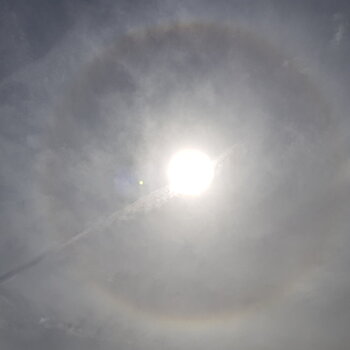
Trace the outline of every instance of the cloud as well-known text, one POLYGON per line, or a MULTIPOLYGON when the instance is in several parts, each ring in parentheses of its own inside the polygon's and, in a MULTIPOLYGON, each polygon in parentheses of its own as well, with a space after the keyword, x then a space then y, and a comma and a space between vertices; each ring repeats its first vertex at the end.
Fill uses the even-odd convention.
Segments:
MULTIPOLYGON (((204 3, 131 5, 100 1, 87 5, 77 2, 61 9, 71 20, 62 20, 62 36, 51 33, 50 45, 39 49, 42 54, 17 66, 0 84, 1 118, 1 209, 0 270, 3 277, 9 270, 12 278, 0 286, 0 344, 4 349, 39 348, 79 348, 168 349, 182 348, 253 349, 267 348, 342 349, 349 343, 346 327, 349 315, 346 305, 349 283, 346 272, 348 240, 349 175, 347 101, 343 96, 348 87, 345 65, 341 63, 348 51, 345 40, 337 40, 338 50, 333 50, 323 33, 325 27, 334 30, 333 9, 325 8, 326 17, 295 5, 248 5, 240 2, 209 4, 204 3), (222 162, 212 187, 204 196, 195 199, 172 198, 166 189, 165 167, 175 150, 194 146, 201 149, 222 162)), ((39 33, 25 33, 29 37, 39 45, 39 33)), ((20 51, 8 49, 10 55, 25 57, 20 51)))

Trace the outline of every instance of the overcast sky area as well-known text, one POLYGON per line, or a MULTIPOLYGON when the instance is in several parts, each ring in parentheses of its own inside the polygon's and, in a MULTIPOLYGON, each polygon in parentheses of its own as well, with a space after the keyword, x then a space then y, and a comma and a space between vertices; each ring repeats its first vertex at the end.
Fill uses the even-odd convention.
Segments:
POLYGON ((0 349, 145 350, 213 349, 268 350, 349 350, 350 338, 350 118, 349 114, 350 68, 350 7, 347 1, 233 1, 136 1, 102 0, 90 1, 0 0, 0 349), (169 197, 161 191, 167 184, 166 165, 174 151, 190 147, 202 150, 213 159, 222 159, 210 189, 198 197, 169 197), (85 229, 89 234, 71 244, 63 245, 85 229), (109 218, 114 213, 128 214, 109 218))

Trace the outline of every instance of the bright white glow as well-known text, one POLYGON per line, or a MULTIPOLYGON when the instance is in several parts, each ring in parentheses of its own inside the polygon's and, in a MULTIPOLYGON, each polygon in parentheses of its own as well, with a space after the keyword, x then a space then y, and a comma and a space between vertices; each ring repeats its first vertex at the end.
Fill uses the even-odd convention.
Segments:
POLYGON ((208 188, 212 181, 214 176, 214 164, 207 155, 202 152, 195 150, 190 149, 177 152, 170 161, 168 168, 168 176, 170 184, 170 190, 176 194, 187 195, 198 195, 205 191, 208 188))

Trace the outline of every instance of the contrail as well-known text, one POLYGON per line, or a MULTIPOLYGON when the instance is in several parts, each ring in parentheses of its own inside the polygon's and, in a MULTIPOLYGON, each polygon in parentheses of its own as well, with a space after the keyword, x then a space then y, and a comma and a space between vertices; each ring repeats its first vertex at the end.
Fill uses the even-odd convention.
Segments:
MULTIPOLYGON (((8 282, 18 275, 35 266, 45 259, 52 255, 61 251, 67 247, 74 244, 91 233, 102 231, 117 221, 123 221, 132 219, 136 214, 148 212, 160 207, 176 195, 169 190, 168 186, 166 186, 154 191, 149 194, 144 196, 122 209, 103 217, 82 231, 74 235, 66 241, 57 243, 29 261, 18 266, 0 276, 0 286, 8 282)), ((214 162, 216 170, 219 170, 223 162, 229 157, 230 157, 235 149, 235 146, 228 149, 219 156, 214 162)))
POLYGON ((123 221, 132 219, 137 213, 150 211, 154 209, 158 208, 174 196, 169 190, 168 187, 163 187, 147 195, 142 197, 131 204, 120 210, 114 212, 102 218, 67 240, 63 242, 57 243, 29 261, 1 275, 0 276, 0 286, 11 280, 19 274, 35 266, 53 254, 61 251, 67 247, 72 245, 92 233, 96 233, 105 229, 117 221, 123 221))

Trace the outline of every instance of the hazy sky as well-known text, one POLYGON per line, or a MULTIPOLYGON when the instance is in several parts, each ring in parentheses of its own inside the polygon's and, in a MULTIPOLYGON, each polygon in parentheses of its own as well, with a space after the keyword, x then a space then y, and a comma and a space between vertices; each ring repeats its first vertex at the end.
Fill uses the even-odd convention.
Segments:
POLYGON ((345 1, 86 1, 0 1, 0 229, 0 350, 36 349, 121 349, 125 350, 192 349, 345 350, 349 348, 350 302, 349 251, 350 245, 350 122, 349 111, 350 9, 345 1), (200 149, 214 159, 227 152, 210 189, 198 198, 171 198, 161 191, 167 183, 165 167, 174 151, 191 146, 200 149), (88 236, 57 251, 51 250, 88 228, 88 236), (110 213, 127 213, 110 220, 110 213), (19 268, 9 280, 6 274, 19 268), (32 265, 43 254, 46 258, 32 265))

